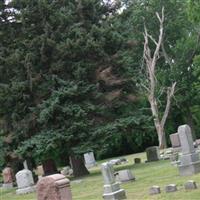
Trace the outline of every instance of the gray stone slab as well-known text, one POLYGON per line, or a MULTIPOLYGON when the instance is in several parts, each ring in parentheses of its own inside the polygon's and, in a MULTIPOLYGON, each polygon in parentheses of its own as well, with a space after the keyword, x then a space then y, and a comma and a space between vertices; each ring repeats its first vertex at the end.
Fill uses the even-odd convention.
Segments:
POLYGON ((103 194, 103 198, 106 200, 117 200, 126 199, 126 197, 125 190, 123 189, 121 189, 117 191, 112 193, 103 194))
POLYGON ((161 193, 160 187, 158 186, 152 186, 149 190, 149 194, 152 195, 158 194, 161 193))
POLYGON ((170 134, 170 140, 173 148, 177 148, 181 146, 180 137, 179 139, 179 134, 177 133, 173 133, 175 134, 170 134))
POLYGON ((149 162, 153 161, 157 161, 160 160, 160 155, 159 148, 156 146, 151 146, 153 147, 149 147, 146 149, 147 161, 149 162))
POLYGON ((3 189, 7 190, 8 189, 12 189, 13 187, 13 183, 5 183, 2 185, 3 189))
POLYGON ((120 182, 124 182, 131 181, 135 180, 135 177, 130 170, 121 170, 119 171, 118 172, 118 178, 120 182))
POLYGON ((134 163, 136 164, 140 164, 141 162, 141 158, 134 158, 134 163))
POLYGON ((195 152, 195 148, 194 148, 192 135, 190 127, 187 125, 183 125, 178 127, 178 132, 181 144, 182 152, 182 154, 190 154, 194 152, 195 152))
POLYGON ((197 185, 195 181, 191 180, 190 180, 186 182, 184 186, 186 190, 190 190, 197 189, 197 185))
POLYGON ((165 189, 166 193, 173 192, 177 191, 177 187, 176 184, 170 184, 166 186, 165 189))

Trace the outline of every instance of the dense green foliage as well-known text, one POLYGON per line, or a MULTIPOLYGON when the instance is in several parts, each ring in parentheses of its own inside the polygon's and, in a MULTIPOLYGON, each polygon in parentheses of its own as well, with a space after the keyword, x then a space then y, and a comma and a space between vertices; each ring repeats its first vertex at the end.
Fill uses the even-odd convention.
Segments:
POLYGON ((140 84, 145 80, 142 56, 143 52, 143 32, 145 23, 152 36, 157 37, 158 31, 158 25, 155 13, 165 7, 165 25, 164 45, 161 51, 157 74, 159 85, 157 91, 160 96, 159 103, 162 111, 164 107, 166 91, 162 91, 163 86, 168 86, 173 81, 177 81, 177 89, 166 128, 167 135, 175 131, 180 123, 188 123, 194 131, 198 131, 200 124, 199 106, 200 98, 199 92, 200 88, 199 80, 200 75, 199 42, 199 18, 198 7, 194 1, 170 0, 148 0, 122 1, 116 4, 99 0, 84 0, 80 1, 70 0, 55 1, 39 0, 14 0, 7 5, 1 0, 0 7, 0 104, 1 132, 0 139, 1 155, 8 161, 18 154, 23 158, 32 157, 39 162, 48 158, 53 158, 60 162, 70 155, 77 155, 93 149, 98 157, 110 156, 139 151, 150 145, 156 144, 157 140, 148 104, 140 84))

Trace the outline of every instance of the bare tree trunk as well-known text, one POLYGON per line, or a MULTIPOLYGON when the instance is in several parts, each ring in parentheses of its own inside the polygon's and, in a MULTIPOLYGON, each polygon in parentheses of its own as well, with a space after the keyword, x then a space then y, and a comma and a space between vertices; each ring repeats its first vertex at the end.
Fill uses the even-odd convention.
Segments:
MULTIPOLYGON (((172 86, 167 88, 167 96, 165 110, 162 116, 163 117, 160 117, 158 105, 156 94, 157 81, 156 80, 156 67, 157 61, 159 58, 159 52, 162 46, 163 42, 163 34, 164 12, 164 8, 162 9, 162 13, 161 17, 157 12, 156 15, 160 23, 159 36, 157 41, 148 33, 146 28, 145 26, 144 39, 145 39, 144 44, 144 54, 143 56, 146 63, 146 71, 148 83, 147 85, 143 85, 146 91, 146 94, 151 107, 151 111, 154 119, 154 124, 157 132, 159 143, 159 145, 160 149, 164 149, 166 146, 166 141, 164 128, 169 112, 171 104, 171 100, 174 94, 175 90, 176 82, 172 84, 172 86), (152 54, 152 51, 149 46, 149 38, 155 45, 155 49, 152 54)), ((167 62, 170 62, 169 58, 167 62)), ((164 52, 166 56, 166 52, 164 51, 164 52)))
POLYGON ((73 170, 73 175, 76 177, 85 176, 83 175, 88 175, 89 173, 89 172, 85 166, 84 162, 83 157, 76 157, 75 155, 71 155, 73 156, 70 156, 70 163, 73 170))

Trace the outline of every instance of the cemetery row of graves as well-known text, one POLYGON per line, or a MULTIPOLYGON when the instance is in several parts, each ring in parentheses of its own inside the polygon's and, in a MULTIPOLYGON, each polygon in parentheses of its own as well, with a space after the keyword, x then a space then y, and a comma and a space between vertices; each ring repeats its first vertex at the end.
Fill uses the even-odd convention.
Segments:
MULTIPOLYGON (((183 125, 178 128, 177 133, 171 135, 172 148, 167 149, 161 152, 158 147, 153 146, 146 149, 146 158, 148 159, 143 162, 143 158, 139 157, 134 157, 134 165, 132 160, 131 166, 137 166, 142 169, 142 164, 150 168, 152 167, 147 165, 151 163, 167 162, 176 169, 177 177, 188 177, 187 182, 185 179, 181 187, 175 182, 169 182, 163 186, 155 185, 153 181, 147 184, 148 188, 145 192, 148 199, 153 199, 157 196, 164 194, 174 194, 180 190, 183 192, 190 191, 191 193, 194 191, 198 191, 198 183, 194 180, 190 180, 190 176, 200 173, 200 162, 199 155, 198 140, 194 142, 192 137, 191 128, 187 125, 183 125)), ((24 169, 20 171, 14 176, 13 171, 11 167, 6 167, 3 171, 3 178, 2 191, 12 191, 16 197, 16 199, 23 199, 24 195, 33 193, 38 200, 67 200, 78 199, 75 194, 73 194, 74 188, 77 184, 81 184, 84 179, 73 179, 73 171, 69 166, 65 167, 58 173, 52 173, 47 175, 42 166, 38 166, 36 170, 38 176, 39 175, 37 183, 34 180, 32 171, 28 169, 27 161, 24 161, 24 169), (16 188, 15 185, 15 180, 16 182, 16 188)), ((107 200, 111 199, 115 200, 126 199, 130 199, 130 193, 124 188, 128 182, 133 188, 137 186, 138 179, 140 179, 130 167, 130 161, 125 157, 110 159, 105 162, 103 161, 100 163, 96 162, 93 152, 89 152, 85 154, 84 153, 85 165, 89 170, 97 169, 101 169, 102 194, 93 199, 103 199, 107 200), (116 171, 116 167, 120 167, 116 171)), ((144 171, 143 177, 148 176, 148 173, 144 171)), ((88 175, 88 178, 93 175, 88 175)), ((91 183, 95 185, 95 182, 91 183)))

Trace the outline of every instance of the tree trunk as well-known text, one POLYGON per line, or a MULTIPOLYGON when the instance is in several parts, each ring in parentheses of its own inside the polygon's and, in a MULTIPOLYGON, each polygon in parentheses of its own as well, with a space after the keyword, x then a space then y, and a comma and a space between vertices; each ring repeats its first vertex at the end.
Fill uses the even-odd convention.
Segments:
POLYGON ((85 176, 83 175, 88 175, 89 173, 89 172, 85 166, 84 162, 83 157, 76 157, 75 155, 71 155, 70 158, 70 163, 73 170, 73 175, 76 177, 85 176))
POLYGON ((187 123, 190 127, 192 132, 193 140, 196 140, 195 129, 193 115, 192 114, 189 106, 186 106, 187 115, 185 116, 187 116, 186 119, 187 123))
POLYGON ((46 160, 42 163, 42 164, 44 172, 44 176, 48 176, 49 175, 58 173, 58 171, 54 160, 50 159, 46 160))
POLYGON ((156 129, 158 137, 159 143, 159 148, 162 149, 166 148, 167 147, 165 133, 164 128, 162 126, 160 121, 158 120, 154 120, 154 122, 156 129))

